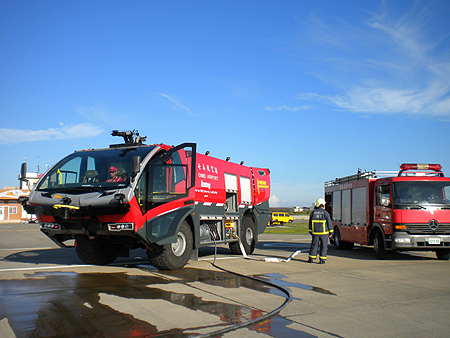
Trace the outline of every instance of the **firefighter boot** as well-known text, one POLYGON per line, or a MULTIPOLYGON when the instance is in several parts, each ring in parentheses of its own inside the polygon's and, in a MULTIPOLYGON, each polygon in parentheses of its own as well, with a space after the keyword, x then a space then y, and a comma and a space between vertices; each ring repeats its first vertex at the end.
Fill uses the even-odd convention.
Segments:
POLYGON ((325 264, 326 261, 324 259, 320 259, 319 264, 325 264))
POLYGON ((312 257, 309 257, 308 262, 309 263, 313 263, 313 261, 314 261, 312 257))

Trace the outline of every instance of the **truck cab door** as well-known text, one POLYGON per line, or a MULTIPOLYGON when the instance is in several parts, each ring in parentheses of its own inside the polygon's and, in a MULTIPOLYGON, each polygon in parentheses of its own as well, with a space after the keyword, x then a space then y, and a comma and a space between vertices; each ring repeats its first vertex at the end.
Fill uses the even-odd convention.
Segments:
POLYGON ((149 209, 178 199, 187 198, 191 189, 195 184, 195 171, 194 169, 196 149, 196 145, 192 143, 184 143, 159 155, 149 163, 148 174, 148 183, 147 204, 149 209))
POLYGON ((389 184, 382 184, 375 186, 375 196, 374 219, 374 223, 380 224, 385 234, 392 234, 393 207, 390 189, 391 185, 389 184))
POLYGON ((176 242, 178 230, 188 214, 194 209, 194 198, 193 200, 195 181, 196 145, 193 143, 185 143, 175 147, 158 153, 149 161, 141 175, 137 187, 141 182, 141 180, 145 180, 147 187, 143 183, 142 187, 146 189, 146 197, 144 202, 139 204, 140 208, 146 219, 145 225, 137 233, 149 242, 162 245, 176 242))

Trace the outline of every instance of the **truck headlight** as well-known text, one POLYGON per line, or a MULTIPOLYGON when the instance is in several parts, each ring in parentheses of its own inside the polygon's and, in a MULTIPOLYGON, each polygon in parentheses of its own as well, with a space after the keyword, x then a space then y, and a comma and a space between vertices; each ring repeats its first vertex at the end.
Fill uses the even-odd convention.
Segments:
POLYGON ((408 238, 405 237, 401 238, 395 238, 394 242, 395 241, 397 243, 411 243, 411 238, 408 238))
POLYGON ((109 223, 108 226, 109 231, 115 231, 132 230, 130 231, 134 230, 134 223, 109 223))
POLYGON ((59 224, 55 223, 40 223, 40 228, 43 229, 59 230, 61 229, 59 224))

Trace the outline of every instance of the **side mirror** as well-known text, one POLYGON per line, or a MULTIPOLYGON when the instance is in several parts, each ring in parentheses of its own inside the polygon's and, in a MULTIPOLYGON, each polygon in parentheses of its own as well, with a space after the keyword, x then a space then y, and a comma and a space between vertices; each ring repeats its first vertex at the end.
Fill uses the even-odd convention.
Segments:
POLYGON ((141 160, 140 156, 133 156, 132 159, 132 177, 134 178, 140 171, 140 166, 141 160))
POLYGON ((20 203, 24 206, 26 206, 29 199, 29 197, 27 196, 20 196, 18 199, 19 203, 20 203))
POLYGON ((385 207, 391 207, 391 203, 389 198, 384 198, 384 196, 381 200, 381 205, 385 207))
POLYGON ((27 169, 27 165, 26 163, 22 163, 21 167, 20 180, 23 181, 28 181, 26 177, 27 169))
POLYGON ((172 160, 173 156, 173 154, 171 153, 166 153, 161 156, 161 161, 163 164, 167 164, 168 162, 172 160))

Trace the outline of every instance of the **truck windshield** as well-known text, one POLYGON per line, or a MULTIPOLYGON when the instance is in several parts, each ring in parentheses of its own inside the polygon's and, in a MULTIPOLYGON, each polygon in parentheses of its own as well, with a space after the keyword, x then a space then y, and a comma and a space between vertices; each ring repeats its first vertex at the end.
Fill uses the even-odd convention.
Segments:
POLYGON ((394 208, 402 209, 403 208, 409 208, 412 206, 423 207, 430 204, 450 207, 450 182, 436 181, 407 181, 403 182, 397 182, 393 183, 393 188, 394 208))
POLYGON ((142 159, 155 147, 142 147, 138 148, 125 148, 85 151, 76 152, 66 157, 59 162, 44 175, 39 182, 36 190, 54 191, 84 189, 103 189, 101 190, 120 188, 128 186, 132 172, 132 157, 138 155, 142 159))

